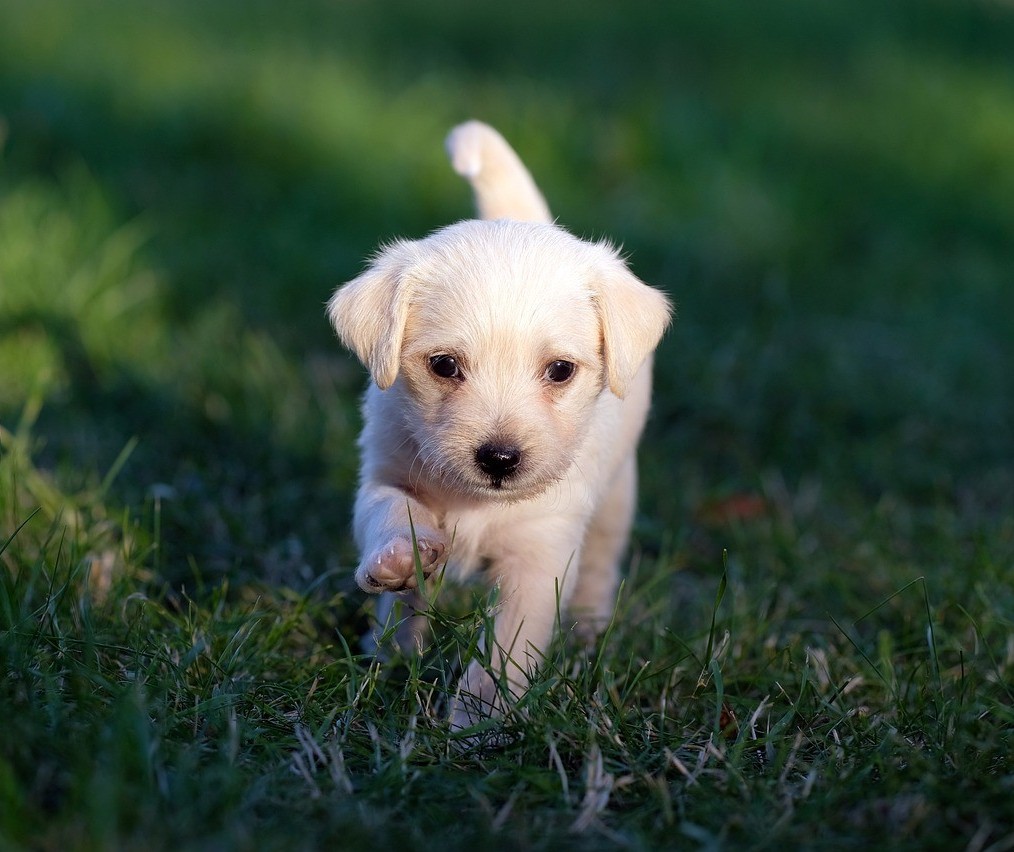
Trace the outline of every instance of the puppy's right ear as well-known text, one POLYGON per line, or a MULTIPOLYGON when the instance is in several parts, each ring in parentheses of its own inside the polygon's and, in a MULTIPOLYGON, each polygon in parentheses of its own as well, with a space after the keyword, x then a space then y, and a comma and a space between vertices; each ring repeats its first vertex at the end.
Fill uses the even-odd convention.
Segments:
POLYGON ((415 254, 413 242, 397 241, 379 252, 368 269, 356 278, 337 289, 327 305, 327 314, 341 342, 356 354, 370 372, 378 388, 386 389, 394 383, 399 371, 400 357, 412 288, 410 270, 415 254))

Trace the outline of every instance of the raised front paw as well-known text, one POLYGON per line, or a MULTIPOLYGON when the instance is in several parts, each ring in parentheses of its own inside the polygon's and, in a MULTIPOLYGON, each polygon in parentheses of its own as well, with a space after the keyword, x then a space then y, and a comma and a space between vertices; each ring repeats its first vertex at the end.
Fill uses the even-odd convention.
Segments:
MULTIPOLYGON (((361 589, 370 593, 415 589, 418 585, 416 572, 415 555, 411 531, 407 529, 404 533, 394 535, 381 546, 374 549, 367 554, 356 571, 356 580, 361 589)), ((446 544, 443 534, 435 530, 416 528, 416 543, 424 577, 428 577, 436 570, 438 561, 444 553, 446 544)))

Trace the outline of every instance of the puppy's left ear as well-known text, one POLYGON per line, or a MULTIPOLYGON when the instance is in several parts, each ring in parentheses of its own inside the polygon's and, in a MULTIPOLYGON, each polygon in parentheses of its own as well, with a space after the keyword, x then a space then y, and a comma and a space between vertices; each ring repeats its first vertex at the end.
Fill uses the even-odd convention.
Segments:
POLYGON ((609 387, 617 397, 623 398, 630 382, 648 356, 656 347, 669 324, 672 312, 671 302, 663 293, 645 284, 632 274, 613 248, 607 245, 599 245, 608 254, 599 264, 593 288, 602 326, 606 376, 609 387))
POLYGON ((354 352, 369 370, 376 385, 383 390, 390 387, 397 377, 412 288, 411 267, 415 256, 414 243, 399 241, 380 251, 369 268, 356 278, 337 289, 327 305, 327 314, 342 343, 354 352))

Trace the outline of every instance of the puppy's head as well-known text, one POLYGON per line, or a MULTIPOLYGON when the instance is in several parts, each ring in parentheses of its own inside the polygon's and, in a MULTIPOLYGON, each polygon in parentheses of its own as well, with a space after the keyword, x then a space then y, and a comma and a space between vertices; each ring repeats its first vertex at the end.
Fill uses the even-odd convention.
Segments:
POLYGON ((416 242, 397 242, 384 249, 362 275, 335 291, 327 312, 341 340, 363 360, 378 387, 402 394, 404 421, 417 446, 423 472, 465 496, 508 501, 534 496, 564 475, 582 441, 594 403, 607 388, 620 397, 662 335, 671 311, 665 296, 634 278, 611 246, 580 241, 554 225, 501 221, 463 221, 416 242))

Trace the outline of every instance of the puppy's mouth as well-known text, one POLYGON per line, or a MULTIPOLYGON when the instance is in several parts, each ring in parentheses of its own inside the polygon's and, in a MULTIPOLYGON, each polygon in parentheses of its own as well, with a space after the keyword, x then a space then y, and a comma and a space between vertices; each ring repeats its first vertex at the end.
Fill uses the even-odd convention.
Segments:
POLYGON ((559 477, 522 465, 508 474, 490 474, 473 465, 470 470, 459 471, 455 474, 450 470, 445 470, 445 475, 450 474, 457 483, 457 490, 463 494, 470 492, 474 499, 502 503, 514 503, 533 498, 547 490, 559 477))
POLYGON ((543 493, 560 478, 566 468, 547 467, 537 451, 528 449, 511 441, 493 438, 479 445, 474 445, 463 454, 432 454, 428 460, 430 467, 444 487, 460 497, 470 496, 473 500, 503 503, 514 503, 533 498, 543 493))
POLYGON ((538 495, 548 487, 548 483, 540 481, 534 484, 526 478, 516 477, 490 478, 479 485, 478 491, 488 499, 499 502, 509 503, 528 499, 538 495))
POLYGON ((501 501, 512 502, 532 497, 544 491, 549 484, 549 478, 538 475, 538 464, 533 468, 529 454, 520 446, 508 440, 494 439, 486 442, 476 448, 473 454, 474 472, 479 474, 480 490, 490 498, 501 501))

